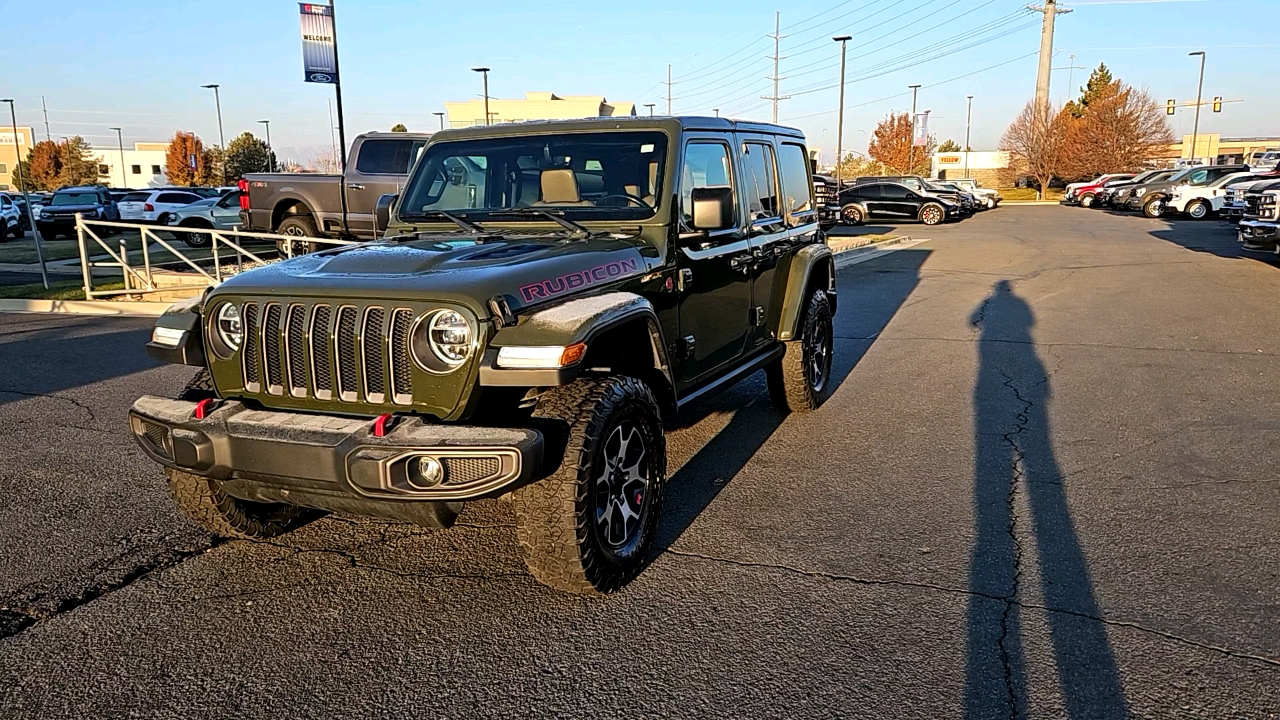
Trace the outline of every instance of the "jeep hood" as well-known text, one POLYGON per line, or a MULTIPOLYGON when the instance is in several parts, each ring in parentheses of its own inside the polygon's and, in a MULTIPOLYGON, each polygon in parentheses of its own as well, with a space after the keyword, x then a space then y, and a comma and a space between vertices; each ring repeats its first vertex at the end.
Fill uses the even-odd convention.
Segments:
POLYGON ((467 236, 434 236, 401 243, 379 241, 296 257, 243 273, 224 282, 212 295, 275 295, 303 297, 449 301, 469 306, 481 316, 488 316, 487 301, 495 296, 503 296, 513 312, 644 274, 656 259, 636 237, 598 237, 581 241, 569 241, 556 236, 514 237, 480 242, 467 236))

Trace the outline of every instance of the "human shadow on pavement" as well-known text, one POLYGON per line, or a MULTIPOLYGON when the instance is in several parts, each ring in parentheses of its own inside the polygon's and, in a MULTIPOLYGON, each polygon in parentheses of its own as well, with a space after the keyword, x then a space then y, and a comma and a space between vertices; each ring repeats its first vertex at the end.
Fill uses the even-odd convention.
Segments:
POLYGON ((150 337, 153 320, 114 319, 110 322, 122 324, 122 329, 88 335, 82 332, 84 323, 45 330, 14 338, 0 334, 0 405, 34 395, 46 395, 135 373, 162 365, 146 355, 145 346, 150 337))
POLYGON ((1124 718, 1127 714, 1125 694, 1103 623, 1093 619, 1101 615, 1065 493, 1064 479, 1054 454, 1047 409, 1051 393, 1048 372, 1036 352, 1031 333, 1036 320, 1029 304, 1015 294, 1009 281, 1001 279, 969 319, 979 330, 979 367, 974 393, 976 455, 974 498, 976 538, 971 559, 967 627, 966 708, 968 718, 1027 717, 1027 676, 1020 616, 1032 554, 1019 540, 1034 537, 1039 577, 1060 692, 1068 718, 1124 718), (1024 505, 1030 509, 1029 525, 1020 512, 1024 505))
MULTIPOLYGON (((665 488, 663 513, 655 544, 655 554, 671 547, 724 488, 750 461, 787 417, 770 405, 761 372, 738 385, 752 384, 756 400, 743 406, 741 389, 732 389, 681 412, 674 424, 679 427, 690 427, 715 411, 733 411, 730 422, 670 477, 665 488)), ((840 270, 838 276, 838 309, 834 324, 836 342, 831 374, 834 394, 918 285, 922 266, 932 251, 925 249, 904 249, 879 258, 840 270)))

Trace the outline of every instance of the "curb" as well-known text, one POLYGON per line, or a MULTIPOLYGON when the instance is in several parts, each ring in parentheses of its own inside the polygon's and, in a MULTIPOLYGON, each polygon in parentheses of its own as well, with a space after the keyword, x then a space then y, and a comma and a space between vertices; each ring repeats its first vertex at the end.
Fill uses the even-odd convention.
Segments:
POLYGON ((15 313, 33 313, 133 317, 157 317, 170 307, 173 303, 159 302, 106 301, 49 300, 41 299, 0 299, 0 312, 15 313))
POLYGON ((884 255, 928 241, 928 238, 914 238, 910 236, 902 236, 875 243, 871 243, 840 251, 834 253, 836 269, 839 269, 880 257, 884 255))

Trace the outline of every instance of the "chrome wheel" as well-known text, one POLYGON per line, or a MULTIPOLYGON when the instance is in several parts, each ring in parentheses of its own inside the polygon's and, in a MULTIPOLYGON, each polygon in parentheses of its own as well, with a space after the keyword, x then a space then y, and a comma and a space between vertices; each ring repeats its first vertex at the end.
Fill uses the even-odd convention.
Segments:
POLYGON ((627 545, 641 528, 645 505, 644 501, 650 484, 650 460, 647 456, 644 434, 636 423, 626 422, 614 428, 605 442, 602 454, 603 466, 595 482, 595 513, 598 532, 605 545, 615 549, 627 545))
POLYGON ((1086 195, 1080 199, 1080 203, 1081 207, 1088 208, 1092 206, 1094 202, 1094 195, 1086 195))
POLYGON ((943 217, 942 209, 935 205, 925 206, 921 213, 921 219, 924 224, 929 225, 934 225, 940 223, 943 217))
POLYGON ((1192 218, 1197 220, 1202 219, 1208 215, 1208 209, 1205 203, 1201 202, 1194 202, 1187 210, 1187 214, 1192 218))

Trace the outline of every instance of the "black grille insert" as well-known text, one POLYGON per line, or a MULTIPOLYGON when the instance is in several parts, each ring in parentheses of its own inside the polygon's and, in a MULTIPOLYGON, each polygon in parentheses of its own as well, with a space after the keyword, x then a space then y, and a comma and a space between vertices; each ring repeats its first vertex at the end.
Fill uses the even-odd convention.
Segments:
POLYGON ((350 402, 357 400, 359 381, 357 366, 356 340, 357 308, 345 306, 338 310, 337 325, 335 332, 336 360, 338 368, 338 386, 340 399, 350 402))
POLYGON ((308 388, 306 357, 307 353, 306 330, 306 312, 303 306, 294 304, 289 307, 286 317, 286 352, 290 393, 298 397, 306 397, 308 388))
POLYGON ((312 372, 314 381, 314 385, 317 398, 326 400, 332 397, 332 382, 329 344, 327 340, 330 336, 330 322, 332 314, 331 306, 326 305, 317 305, 314 310, 310 334, 312 372))
POLYGON ((243 308, 244 328, 244 342, 243 359, 246 391, 254 392, 260 391, 261 383, 260 348, 258 317, 258 306, 253 303, 246 303, 243 308))
POLYGON ((263 325, 263 340, 265 363, 265 373, 268 393, 279 395, 283 393, 283 370, 280 349, 280 327, 282 311, 281 306, 275 303, 267 305, 263 325))
POLYGON ((413 322, 413 313, 407 309, 396 309, 393 313, 390 336, 391 367, 393 402, 400 404, 409 404, 412 399, 412 364, 410 358, 410 333, 413 322))
POLYGON ((383 402, 385 398, 385 380, 384 335, 385 309, 372 305, 366 311, 361 333, 362 355, 366 398, 373 403, 383 402))

